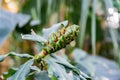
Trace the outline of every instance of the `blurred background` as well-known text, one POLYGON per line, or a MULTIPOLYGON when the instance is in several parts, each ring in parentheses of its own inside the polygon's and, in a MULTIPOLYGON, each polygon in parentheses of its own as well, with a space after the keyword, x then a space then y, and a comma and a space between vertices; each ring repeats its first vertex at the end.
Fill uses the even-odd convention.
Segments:
MULTIPOLYGON (((110 76, 114 75, 114 79, 112 78, 110 79, 102 78, 99 80, 120 80, 120 78, 115 78, 119 76, 120 76, 119 69, 118 65, 120 65, 120 0, 0 0, 0 55, 5 54, 11 51, 17 52, 20 53, 28 53, 34 55, 38 53, 39 49, 39 47, 37 43, 30 41, 22 40, 21 38, 21 34, 30 34, 32 28, 37 34, 41 35, 42 33, 43 28, 47 28, 54 24, 58 23, 65 20, 68 20, 69 24, 69 25, 76 24, 80 26, 80 30, 79 35, 76 40, 66 47, 65 52, 71 61, 73 58, 73 55, 71 55, 72 52, 78 53, 79 51, 79 56, 83 55, 81 54, 87 53, 86 55, 90 55, 92 59, 94 57, 95 62, 97 59, 103 62, 105 61, 102 59, 109 60, 104 64, 102 64, 97 67, 98 69, 101 65, 105 66, 108 65, 107 67, 112 65, 114 66, 110 69, 113 70, 117 70, 115 74, 110 74, 110 76), (76 52, 75 52, 77 47, 78 51, 76 52)), ((13 57, 13 59, 9 58, 7 58, 4 62, 0 63, 0 74, 8 70, 10 66, 18 66, 22 63, 21 59, 17 57, 13 57)), ((83 65, 87 68, 91 67, 89 66, 91 65, 87 65, 87 59, 89 61, 88 57, 86 60, 86 64, 83 65)), ((75 60, 78 56, 74 57, 75 60)), ((94 71, 90 69, 90 72, 94 71)), ((99 70, 96 72, 99 73, 99 70)), ((74 64, 72 61, 70 62, 74 64)), ((114 73, 114 71, 113 72, 110 73, 114 73)), ((105 73, 100 73, 103 74, 105 73)))

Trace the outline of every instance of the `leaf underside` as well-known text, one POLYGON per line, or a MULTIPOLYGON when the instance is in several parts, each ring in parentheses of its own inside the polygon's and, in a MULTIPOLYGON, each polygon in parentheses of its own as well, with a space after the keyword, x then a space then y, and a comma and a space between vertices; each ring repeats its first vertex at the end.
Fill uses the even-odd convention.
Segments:
POLYGON ((8 80, 26 80, 26 78, 30 71, 30 68, 34 61, 33 59, 32 59, 28 61, 22 65, 20 67, 16 73, 14 75, 7 79, 8 80))

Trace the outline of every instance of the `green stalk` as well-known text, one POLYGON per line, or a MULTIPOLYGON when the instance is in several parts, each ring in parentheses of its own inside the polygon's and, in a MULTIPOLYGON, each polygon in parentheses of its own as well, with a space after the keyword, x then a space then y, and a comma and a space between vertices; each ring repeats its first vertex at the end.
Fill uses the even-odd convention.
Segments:
POLYGON ((39 22, 41 18, 41 12, 40 14, 41 9, 41 5, 42 1, 41 0, 37 0, 36 2, 37 6, 37 14, 39 22))
POLYGON ((91 28, 92 40, 91 39, 92 42, 92 54, 95 55, 96 55, 96 17, 95 13, 96 7, 96 0, 93 0, 92 7, 92 22, 91 26, 92 30, 91 28))
POLYGON ((78 46, 81 48, 83 48, 84 39, 85 35, 86 27, 87 18, 89 10, 90 0, 82 0, 82 5, 81 14, 80 25, 81 27, 78 40, 78 46))
POLYGON ((38 16, 36 12, 35 7, 33 7, 32 9, 31 7, 31 12, 33 20, 38 20, 38 16))

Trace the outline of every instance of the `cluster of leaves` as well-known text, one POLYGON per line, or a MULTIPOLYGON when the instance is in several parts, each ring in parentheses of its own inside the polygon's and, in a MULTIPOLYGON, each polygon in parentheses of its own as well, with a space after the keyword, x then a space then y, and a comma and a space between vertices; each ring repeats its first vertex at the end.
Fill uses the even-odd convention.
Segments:
MULTIPOLYGON (((26 58, 29 60, 23 64, 18 68, 12 68, 6 73, 2 75, 9 80, 25 80, 32 76, 35 80, 68 80, 66 79, 71 80, 91 80, 91 78, 85 74, 79 69, 72 65, 65 59, 61 57, 54 54, 50 54, 50 55, 44 57, 41 61, 36 63, 36 57, 32 56, 28 54, 19 54, 12 52, 9 53, 5 55, 1 55, 0 58, 0 62, 4 60, 7 56, 17 56, 22 58, 26 58), (35 64, 35 63, 39 65, 38 66, 36 65, 35 64)), ((22 35, 23 39, 31 40, 36 41, 42 44, 44 40, 44 38, 38 35, 36 35, 33 31, 31 35, 27 34, 29 35, 22 35)), ((58 30, 60 28, 61 24, 65 26, 68 24, 68 21, 66 21, 56 24, 57 28, 56 30, 58 30)), ((54 27, 49 28, 51 29, 46 29, 42 31, 46 31, 48 32, 49 30, 49 34, 52 34, 51 30, 55 27, 55 24, 54 27)))

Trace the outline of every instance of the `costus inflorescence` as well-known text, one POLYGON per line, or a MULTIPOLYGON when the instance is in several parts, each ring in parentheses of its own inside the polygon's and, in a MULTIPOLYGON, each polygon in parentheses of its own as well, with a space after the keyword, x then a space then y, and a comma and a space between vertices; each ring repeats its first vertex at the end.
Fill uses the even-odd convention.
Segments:
POLYGON ((75 39, 76 35, 77 36, 79 32, 79 26, 77 25, 73 25, 66 27, 62 27, 61 29, 56 32, 51 34, 48 39, 49 40, 45 43, 45 47, 44 45, 43 48, 41 52, 37 55, 36 54, 35 59, 38 61, 36 62, 40 62, 42 58, 49 54, 53 53, 61 49, 66 47, 67 43, 68 44, 75 39))

